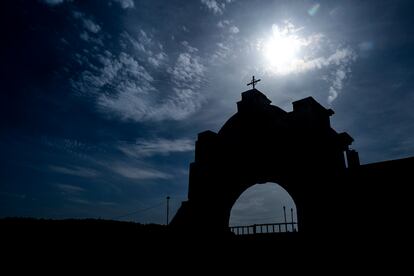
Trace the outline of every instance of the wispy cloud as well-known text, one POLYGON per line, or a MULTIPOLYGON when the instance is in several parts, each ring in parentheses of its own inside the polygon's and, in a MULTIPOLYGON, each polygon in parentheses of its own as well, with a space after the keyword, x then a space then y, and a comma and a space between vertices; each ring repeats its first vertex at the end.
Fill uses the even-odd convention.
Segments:
POLYGON ((83 27, 83 31, 79 35, 81 39, 87 42, 94 42, 100 45, 103 45, 103 41, 99 34, 101 31, 101 26, 97 23, 90 17, 89 17, 83 13, 78 11, 73 11, 72 16, 76 19, 80 21, 83 27))
POLYGON ((342 66, 338 69, 337 69, 333 76, 331 80, 331 86, 329 87, 329 91, 328 102, 330 103, 336 99, 339 93, 342 90, 343 86, 343 82, 345 79, 347 75, 347 70, 350 70, 345 67, 346 66, 342 66))
MULTIPOLYGON (((149 91, 159 92, 153 85, 153 80, 147 71, 145 74, 144 82, 141 82, 139 86, 135 85, 140 81, 130 79, 126 80, 121 76, 120 81, 116 82, 118 86, 116 90, 118 93, 117 97, 104 95, 100 97, 99 104, 103 107, 116 113, 126 119, 130 118, 137 121, 148 120, 161 120, 168 119, 179 120, 185 118, 197 110, 201 104, 199 94, 194 90, 200 88, 204 74, 205 68, 196 54, 197 49, 185 43, 183 45, 187 51, 179 54, 174 66, 168 68, 166 72, 170 74, 173 86, 172 93, 168 96, 159 104, 154 104, 152 98, 142 94, 148 94, 149 91)), ((139 73, 138 66, 134 66, 138 68, 132 68, 127 71, 139 73)), ((146 69, 140 66, 141 71, 146 69)), ((139 64, 136 60, 133 64, 139 64)), ((123 70, 120 69, 121 75, 123 70)))
POLYGON ((194 150, 194 142, 189 139, 182 139, 170 140, 158 138, 159 139, 149 140, 145 139, 141 140, 137 140, 135 144, 129 144, 123 143, 118 147, 120 151, 129 156, 136 157, 136 158, 149 157, 155 155, 166 155, 172 153, 182 152, 186 152, 194 150))
POLYGON ((327 57, 318 57, 314 59, 308 60, 302 60, 298 65, 297 72, 304 72, 312 70, 326 68, 331 70, 324 78, 329 84, 328 98, 328 102, 330 103, 335 100, 343 88, 343 83, 346 79, 349 73, 351 73, 351 69, 350 65, 357 57, 354 51, 349 48, 338 48, 334 53, 327 57))
POLYGON ((94 33, 98 33, 101 29, 100 25, 99 25, 92 20, 90 19, 84 18, 82 21, 84 26, 89 32, 94 33))
POLYGON ((134 8, 135 4, 134 6, 134 1, 132 0, 113 0, 111 1, 116 2, 120 4, 123 9, 134 8))
POLYGON ((294 65, 298 66, 293 69, 297 72, 304 72, 309 70, 318 69, 332 65, 340 66, 342 65, 346 65, 354 60, 356 57, 355 53, 349 48, 337 48, 334 53, 327 57, 320 56, 312 59, 301 59, 294 65))
POLYGON ((208 9, 214 13, 219 15, 223 14, 226 6, 226 4, 228 4, 232 2, 234 2, 234 0, 201 0, 201 3, 205 5, 208 9))
POLYGON ((69 201, 77 204, 88 205, 94 204, 94 203, 88 200, 82 198, 76 197, 72 197, 67 199, 69 201))
POLYGON ((187 41, 183 41, 182 40, 181 45, 184 46, 185 51, 190 53, 194 53, 198 52, 198 49, 195 47, 191 46, 189 42, 187 41))
POLYGON ((203 100, 198 90, 201 86, 206 69, 197 53, 198 49, 192 46, 187 42, 181 42, 184 51, 179 53, 174 63, 170 64, 170 59, 164 51, 162 44, 151 35, 141 29, 135 37, 125 32, 121 36, 120 45, 123 50, 117 54, 107 50, 86 56, 81 54, 75 57, 79 62, 89 67, 82 72, 78 78, 72 80, 72 88, 81 95, 90 96, 96 99, 98 110, 112 117, 117 117, 123 120, 145 121, 152 120, 158 121, 163 120, 181 120, 193 113, 200 107, 203 100), (165 90, 165 86, 159 87, 153 76, 154 74, 166 76, 171 89, 165 90), (97 61, 91 65, 91 59, 97 61))
POLYGON ((61 4, 65 2, 70 2, 74 0, 42 0, 42 2, 48 4, 52 6, 61 4))
POLYGON ((232 26, 229 28, 229 32, 233 34, 236 34, 240 32, 239 28, 236 26, 232 26))
POLYGON ((231 50, 232 48, 232 44, 225 41, 223 42, 216 43, 216 48, 215 52, 213 52, 211 56, 210 63, 215 65, 220 64, 226 63, 227 62, 226 60, 232 52, 231 50))
POLYGON ((113 172, 114 172, 126 178, 134 179, 139 180, 160 179, 168 179, 172 178, 172 175, 162 172, 158 170, 147 168, 143 168, 133 167, 129 165, 125 164, 116 164, 111 167, 113 172))
POLYGON ((81 177, 88 178, 93 178, 99 175, 100 174, 96 171, 92 169, 81 167, 76 166, 70 167, 66 167, 60 166, 50 165, 48 169, 54 172, 64 174, 81 177))
POLYGON ((62 139, 58 139, 51 137, 47 136, 43 136, 41 139, 41 143, 46 146, 53 148, 53 150, 61 150, 72 153, 79 154, 83 152, 90 151, 95 149, 95 147, 87 144, 75 139, 64 138, 62 139))
POLYGON ((156 91, 156 88, 152 85, 153 79, 147 69, 143 66, 133 57, 127 53, 121 52, 118 57, 109 52, 107 50, 103 55, 99 55, 98 59, 102 67, 82 72, 79 80, 73 82, 74 89, 85 95, 91 95, 96 97, 98 106, 102 112, 109 112, 125 119, 143 120, 152 108, 148 101, 150 92, 156 91))
POLYGON ((166 60, 167 56, 164 52, 161 52, 156 54, 152 56, 150 56, 148 57, 148 61, 153 67, 157 67, 161 66, 164 62, 166 60))
POLYGON ((127 32, 122 32, 121 37, 125 40, 121 40, 121 45, 127 50, 127 46, 125 42, 129 42, 142 59, 147 61, 151 65, 154 67, 159 67, 164 64, 168 61, 168 57, 163 48, 163 45, 159 42, 155 41, 155 40, 151 35, 144 31, 145 30, 140 29, 137 35, 134 37, 127 32))
POLYGON ((240 30, 239 29, 237 26, 231 24, 231 21, 227 20, 221 20, 217 23, 217 27, 221 29, 227 29, 229 33, 235 34, 239 33, 240 30))
POLYGON ((202 5, 203 4, 211 11, 215 14, 223 14, 225 7, 225 3, 221 3, 220 1, 212 0, 201 0, 202 5))
POLYGON ((64 184, 57 184, 57 187, 64 192, 70 194, 83 192, 86 190, 82 188, 81 187, 72 185, 64 184))
POLYGON ((171 74, 172 81, 176 86, 178 88, 196 89, 200 87, 204 73, 205 69, 204 65, 201 64, 200 59, 189 51, 190 52, 186 52, 180 53, 178 57, 174 66, 167 71, 171 74))
POLYGON ((224 28, 230 24, 230 21, 228 20, 221 20, 217 23, 217 27, 222 28, 224 28))

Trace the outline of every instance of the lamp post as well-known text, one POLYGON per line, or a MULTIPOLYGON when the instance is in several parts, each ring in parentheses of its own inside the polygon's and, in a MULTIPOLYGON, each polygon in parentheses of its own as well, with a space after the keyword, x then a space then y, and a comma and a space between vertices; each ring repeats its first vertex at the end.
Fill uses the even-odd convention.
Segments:
POLYGON ((169 223, 169 203, 170 197, 168 196, 166 197, 167 201, 167 206, 166 221, 166 225, 170 224, 169 223))

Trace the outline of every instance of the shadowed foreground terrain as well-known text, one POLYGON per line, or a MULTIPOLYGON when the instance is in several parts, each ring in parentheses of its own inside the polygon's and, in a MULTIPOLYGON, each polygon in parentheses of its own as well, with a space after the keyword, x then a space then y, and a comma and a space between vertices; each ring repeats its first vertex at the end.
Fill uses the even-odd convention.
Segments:
POLYGON ((286 246, 298 245, 298 241, 301 239, 299 233, 259 234, 255 235, 237 236, 232 233, 210 234, 203 232, 198 233, 190 232, 176 231, 164 225, 154 224, 143 224, 132 222, 118 221, 98 219, 71 219, 59 220, 24 218, 6 218, 0 220, 0 227, 4 233, 3 238, 5 243, 12 246, 20 245, 27 246, 35 245, 50 246, 59 248, 72 247, 90 248, 89 249, 109 246, 144 247, 151 250, 162 249, 168 246, 184 246, 207 248, 213 246, 235 246, 240 245, 275 246, 279 247, 286 246))
MULTIPOLYGON (((234 269, 243 269, 247 266, 255 266, 259 264, 270 269, 276 266, 288 267, 291 272, 304 270, 300 264, 309 263, 308 269, 331 266, 336 266, 347 269, 366 267, 372 269, 379 260, 386 260, 385 264, 392 265, 396 256, 399 263, 405 263, 396 250, 391 250, 388 242, 384 242, 384 238, 390 241, 390 237, 376 237, 368 233, 362 233, 356 240, 355 237, 324 235, 309 237, 300 233, 260 234, 247 236, 200 234, 177 232, 163 225, 92 219, 49 220, 24 218, 10 218, 0 220, 2 250, 5 254, 4 263, 9 264, 8 260, 24 263, 35 261, 40 268, 50 268, 54 265, 60 265, 61 269, 81 267, 92 267, 103 268, 116 264, 116 267, 127 268, 145 267, 158 270, 185 269, 195 265, 197 269, 222 269, 223 266, 234 269)), ((393 238, 395 249, 402 245, 398 240, 393 238)))
POLYGON ((103 239, 107 242, 112 241, 116 242, 130 238, 130 242, 135 241, 148 241, 151 239, 159 239, 163 237, 167 234, 167 227, 156 224, 143 224, 132 222, 97 219, 67 219, 61 220, 45 219, 23 218, 5 218, 0 221, 0 225, 3 232, 9 234, 11 240, 31 242, 46 242, 44 243, 55 242, 68 243, 84 241, 91 242, 99 242, 103 239))

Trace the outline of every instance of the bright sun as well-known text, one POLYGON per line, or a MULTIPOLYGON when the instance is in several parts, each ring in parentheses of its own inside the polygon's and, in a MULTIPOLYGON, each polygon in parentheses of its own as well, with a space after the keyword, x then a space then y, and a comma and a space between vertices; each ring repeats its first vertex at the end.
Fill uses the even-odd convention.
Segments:
POLYGON ((286 74, 294 71, 300 61, 299 54, 302 46, 304 46, 304 40, 299 37, 294 33, 298 30, 294 30, 293 26, 288 26, 284 28, 279 28, 278 26, 274 25, 272 29, 273 31, 271 36, 266 40, 262 44, 260 48, 271 70, 279 74, 286 74))

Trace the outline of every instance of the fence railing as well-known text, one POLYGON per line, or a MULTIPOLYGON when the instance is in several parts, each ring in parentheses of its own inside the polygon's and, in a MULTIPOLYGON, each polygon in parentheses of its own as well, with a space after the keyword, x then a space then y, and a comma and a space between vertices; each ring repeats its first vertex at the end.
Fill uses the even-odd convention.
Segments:
POLYGON ((233 226, 229 227, 231 232, 232 232, 237 235, 261 234, 272 233, 280 233, 293 232, 297 232, 297 222, 293 222, 276 223, 260 224, 256 224, 245 226, 233 226))

